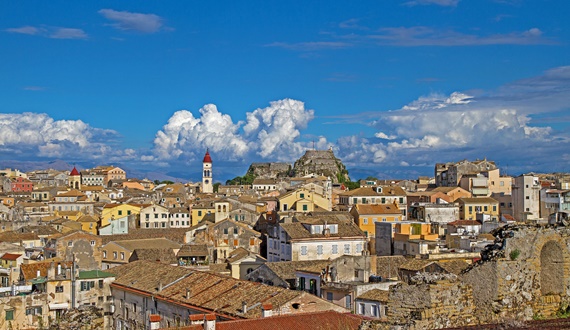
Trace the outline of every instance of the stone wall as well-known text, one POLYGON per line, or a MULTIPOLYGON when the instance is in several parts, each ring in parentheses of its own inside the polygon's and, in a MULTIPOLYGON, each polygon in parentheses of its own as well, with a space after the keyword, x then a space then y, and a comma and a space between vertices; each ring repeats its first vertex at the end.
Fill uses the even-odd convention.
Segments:
POLYGON ((455 280, 436 281, 412 285, 402 285, 391 289, 388 307, 388 318, 391 328, 398 327, 406 329, 434 329, 469 325, 502 323, 508 320, 531 320, 535 318, 553 318, 560 311, 567 311, 570 300, 570 228, 559 226, 531 226, 519 225, 500 228, 496 233, 496 243, 483 252, 483 260, 475 264, 455 280))

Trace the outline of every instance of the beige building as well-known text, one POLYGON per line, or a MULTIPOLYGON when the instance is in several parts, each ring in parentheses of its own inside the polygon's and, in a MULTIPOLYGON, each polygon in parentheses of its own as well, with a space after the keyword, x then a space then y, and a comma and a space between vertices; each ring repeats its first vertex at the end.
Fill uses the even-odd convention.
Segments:
POLYGON ((492 198, 488 197, 482 197, 480 198, 461 198, 458 200, 459 208, 459 212, 460 220, 477 220, 477 215, 480 214, 489 215, 492 221, 498 221, 500 212, 499 205, 498 201, 492 198))

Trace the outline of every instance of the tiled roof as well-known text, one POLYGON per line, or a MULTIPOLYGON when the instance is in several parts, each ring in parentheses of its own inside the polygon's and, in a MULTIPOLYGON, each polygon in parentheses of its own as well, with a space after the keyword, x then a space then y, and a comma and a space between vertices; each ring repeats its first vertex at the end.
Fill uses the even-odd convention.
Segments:
POLYGON ((209 254, 206 244, 184 244, 186 245, 182 245, 182 246, 178 252, 177 256, 180 257, 206 256, 210 255, 209 254))
POLYGON ((345 192, 338 195, 343 196, 406 196, 406 192, 402 188, 398 186, 381 186, 382 190, 381 192, 377 192, 374 188, 370 187, 365 187, 359 188, 345 192))
POLYGON ((411 259, 406 262, 406 263, 402 264, 399 268, 405 270, 415 271, 419 271, 423 269, 429 265, 435 262, 434 260, 424 259, 411 259))
POLYGON ((327 266, 331 262, 324 260, 316 260, 314 261, 294 261, 272 262, 266 263, 265 266, 267 267, 275 274, 283 280, 294 279, 296 278, 295 272, 299 269, 311 266, 323 268, 327 266))
MULTIPOLYGON (((305 228, 302 223, 297 222, 295 223, 283 223, 280 225, 282 229, 286 231, 289 236, 293 239, 319 238, 323 238, 327 237, 322 233, 316 234, 311 234, 310 231, 305 228)), ((351 222, 347 223, 346 222, 338 223, 338 233, 331 233, 328 237, 336 238, 364 236, 363 232, 355 223, 351 222)))
POLYGON ((111 241, 126 240, 136 240, 152 238, 166 238, 183 245, 184 241, 185 235, 189 228, 179 228, 157 229, 150 229, 140 228, 138 229, 129 229, 129 234, 112 235, 108 235, 102 236, 103 244, 105 244, 111 241))
POLYGON ((176 256, 171 248, 143 248, 139 249, 135 249, 129 261, 130 262, 137 260, 143 260, 158 261, 167 264, 176 264, 177 262, 176 256))
POLYGON ((89 215, 86 215, 81 217, 76 221, 81 222, 98 222, 98 220, 93 217, 89 215))
POLYGON ((470 265, 464 260, 460 259, 455 259, 453 260, 442 260, 437 262, 437 264, 448 272, 454 274, 458 275, 465 269, 470 265))
POLYGON ((392 204, 383 205, 375 204, 358 204, 354 206, 360 215, 373 214, 401 214, 401 212, 398 207, 392 204))
POLYGON ((125 286, 151 294, 158 298, 165 297, 171 301, 198 306, 205 309, 232 316, 250 318, 257 318, 261 316, 261 303, 269 303, 275 306, 280 306, 292 300, 308 293, 280 288, 247 281, 238 280, 230 277, 173 266, 166 265, 148 261, 136 261, 131 263, 113 268, 107 271, 117 274, 114 286, 125 286), (252 307, 245 314, 241 312, 243 302, 252 307), (162 291, 157 290, 162 284, 162 291))
MULTIPOLYGON (((321 312, 316 312, 293 314, 279 315, 256 319, 240 320, 236 320, 221 322, 216 322, 216 330, 265 330, 269 329, 274 330, 312 330, 316 329, 339 330, 346 330, 359 329, 363 321, 361 317, 350 314, 345 314, 334 311, 325 311, 321 312)), ((181 327, 175 328, 181 330, 194 330, 203 329, 203 325, 193 325, 191 326, 181 327)), ((168 328, 173 330, 174 328, 168 328)))
POLYGON ((398 270, 401 265, 407 262, 407 259, 403 256, 378 256, 376 260, 376 275, 380 276, 384 278, 391 278, 398 277, 398 270))
POLYGON ((114 243, 130 251, 133 251, 137 249, 180 249, 181 245, 168 239, 164 238, 151 238, 147 239, 129 240, 124 240, 114 241, 114 243))
POLYGON ((73 262, 69 261, 61 261, 60 259, 54 258, 55 259, 50 259, 40 262, 28 264, 24 264, 20 265, 21 272, 25 280, 30 280, 38 277, 37 272, 40 271, 40 277, 46 277, 48 270, 52 265, 52 261, 55 267, 57 267, 57 264, 61 264, 63 269, 71 268, 73 262))
POLYGON ((483 225, 478 221, 474 220, 455 220, 457 221, 450 222, 446 225, 457 226, 479 226, 483 225))
POLYGON ((5 260, 12 260, 10 261, 16 260, 22 255, 20 254, 4 253, 0 258, 0 259, 5 260))
POLYGON ((371 300, 372 301, 387 302, 389 297, 389 291, 385 290, 376 289, 372 289, 362 294, 355 299, 371 300))
POLYGON ((38 234, 34 233, 22 233, 11 231, 7 231, 5 232, 0 233, 0 241, 7 242, 19 242, 23 240, 39 240, 38 234))
POLYGON ((462 202, 468 204, 491 204, 498 203, 498 201, 490 197, 479 197, 477 198, 461 198, 457 201, 462 202))

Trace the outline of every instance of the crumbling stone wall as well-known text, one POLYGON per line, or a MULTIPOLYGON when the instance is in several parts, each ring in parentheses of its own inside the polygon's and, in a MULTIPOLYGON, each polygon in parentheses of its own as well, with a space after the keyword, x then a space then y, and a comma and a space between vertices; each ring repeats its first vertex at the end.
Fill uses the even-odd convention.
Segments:
POLYGON ((495 323, 501 323, 507 320, 530 320, 537 317, 555 317, 558 311, 566 309, 570 302, 570 228, 562 226, 529 226, 521 225, 503 227, 496 232, 497 242, 482 254, 483 260, 479 262, 459 276, 458 281, 440 281, 411 285, 402 285, 391 290, 388 307, 389 322, 393 325, 411 329, 434 329, 446 327, 495 323))

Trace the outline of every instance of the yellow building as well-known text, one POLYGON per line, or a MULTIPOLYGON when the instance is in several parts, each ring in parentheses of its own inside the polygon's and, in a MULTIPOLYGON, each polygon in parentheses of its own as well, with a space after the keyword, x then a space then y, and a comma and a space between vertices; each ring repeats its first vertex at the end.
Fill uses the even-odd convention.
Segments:
MULTIPOLYGON (((191 226, 195 226, 196 225, 203 220, 206 215, 210 214, 214 214, 215 210, 214 206, 209 203, 199 203, 201 204, 196 204, 192 207, 191 214, 191 226)), ((214 217, 212 215, 212 221, 214 221, 214 217)))
POLYGON ((375 222, 398 222, 402 221, 402 215, 397 205, 361 204, 357 204, 352 207, 350 212, 359 228, 365 233, 367 237, 374 238, 375 236, 375 222))
POLYGON ((98 220, 92 216, 86 215, 81 217, 76 221, 80 223, 81 223, 82 229, 82 230, 91 234, 96 235, 98 234, 98 220))
POLYGON ((499 205, 498 201, 490 197, 482 197, 480 198, 461 198, 458 200, 459 206, 459 211, 460 219, 465 220, 477 220, 477 216, 478 214, 490 216, 490 220, 495 221, 499 220, 499 205))
POLYGON ((277 197, 279 202, 279 210, 283 212, 294 210, 298 212, 310 212, 320 210, 332 211, 332 201, 317 193, 303 187, 289 192, 277 197))
POLYGON ((141 209, 141 205, 135 204, 106 204, 102 212, 101 217, 101 228, 109 224, 111 218, 116 219, 120 218, 134 214, 138 215, 141 209))

